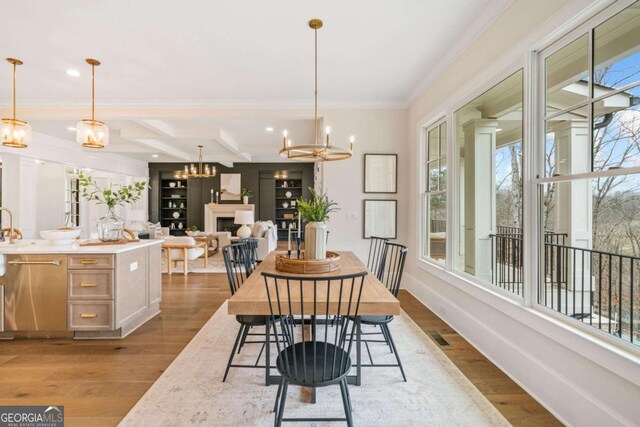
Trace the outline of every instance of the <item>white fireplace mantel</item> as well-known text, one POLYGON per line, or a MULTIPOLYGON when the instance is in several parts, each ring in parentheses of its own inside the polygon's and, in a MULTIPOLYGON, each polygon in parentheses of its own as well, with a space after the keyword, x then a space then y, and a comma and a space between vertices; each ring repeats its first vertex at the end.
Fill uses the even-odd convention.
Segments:
POLYGON ((222 204, 210 203, 205 205, 204 211, 205 217, 205 232, 217 232, 217 222, 218 218, 235 218, 235 211, 241 210, 245 211, 245 210, 254 212, 254 204, 222 204))

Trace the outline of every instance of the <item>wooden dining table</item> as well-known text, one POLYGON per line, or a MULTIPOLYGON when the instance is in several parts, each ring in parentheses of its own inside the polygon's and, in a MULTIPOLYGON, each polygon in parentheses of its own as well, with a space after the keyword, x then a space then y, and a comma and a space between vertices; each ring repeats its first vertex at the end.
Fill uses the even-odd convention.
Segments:
MULTIPOLYGON (((285 273, 276 269, 276 255, 283 252, 273 251, 265 258, 228 301, 228 313, 232 315, 259 315, 270 316, 272 313, 262 272, 294 277, 309 277, 309 286, 313 286, 313 280, 322 278, 368 272, 364 279, 364 285, 358 309, 356 343, 356 375, 348 377, 349 384, 361 385, 361 334, 359 322, 361 316, 373 316, 400 315, 400 303, 375 276, 353 252, 347 251, 337 252, 341 259, 341 264, 338 270, 328 273, 311 274, 307 275, 285 273)), ((348 316, 354 312, 347 305, 339 306, 337 302, 339 295, 333 293, 328 296, 329 301, 324 300, 328 298, 325 293, 319 291, 316 302, 320 305, 328 303, 336 307, 336 314, 348 316)), ((270 356, 270 328, 266 328, 265 369, 265 381, 267 385, 280 383, 280 377, 271 375, 270 356)), ((292 306, 303 306, 299 295, 292 293, 291 298, 292 306)), ((274 313, 278 311, 274 300, 274 313)))

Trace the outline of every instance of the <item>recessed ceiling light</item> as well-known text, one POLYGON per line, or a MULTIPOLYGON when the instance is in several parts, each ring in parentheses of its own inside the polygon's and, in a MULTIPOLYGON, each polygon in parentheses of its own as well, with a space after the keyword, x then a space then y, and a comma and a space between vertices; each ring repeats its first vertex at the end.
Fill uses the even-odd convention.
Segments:
POLYGON ((70 126, 66 128, 68 129, 66 130, 74 132, 77 130, 75 127, 70 126))
POLYGON ((496 128, 496 132, 499 132, 503 130, 500 128, 496 128))
POLYGON ((67 69, 66 72, 67 75, 70 76, 74 77, 78 77, 80 76, 80 72, 78 70, 72 69, 67 69))
POLYGON ((274 128, 272 127, 266 127, 266 131, 269 132, 273 132, 274 130, 274 128))
POLYGON ((152 156, 153 158, 157 158, 160 156, 157 154, 153 154, 152 156))

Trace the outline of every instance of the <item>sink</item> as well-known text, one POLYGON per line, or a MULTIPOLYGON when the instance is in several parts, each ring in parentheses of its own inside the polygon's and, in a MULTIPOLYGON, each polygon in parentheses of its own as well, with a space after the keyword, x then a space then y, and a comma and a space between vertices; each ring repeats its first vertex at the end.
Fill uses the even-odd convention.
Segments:
POLYGON ((8 242, 0 242, 0 248, 13 248, 31 245, 35 244, 35 242, 30 241, 16 240, 12 245, 8 242))

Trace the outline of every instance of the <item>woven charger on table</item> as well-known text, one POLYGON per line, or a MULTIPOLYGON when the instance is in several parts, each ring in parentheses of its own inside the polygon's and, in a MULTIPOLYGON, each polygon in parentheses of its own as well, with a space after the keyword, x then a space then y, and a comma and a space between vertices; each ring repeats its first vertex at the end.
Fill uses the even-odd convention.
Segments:
POLYGON ((276 269, 283 272, 299 274, 308 274, 329 273, 340 269, 341 263, 340 255, 334 252, 326 251, 326 258, 322 260, 305 260, 302 253, 301 258, 291 258, 285 253, 276 255, 276 269))

